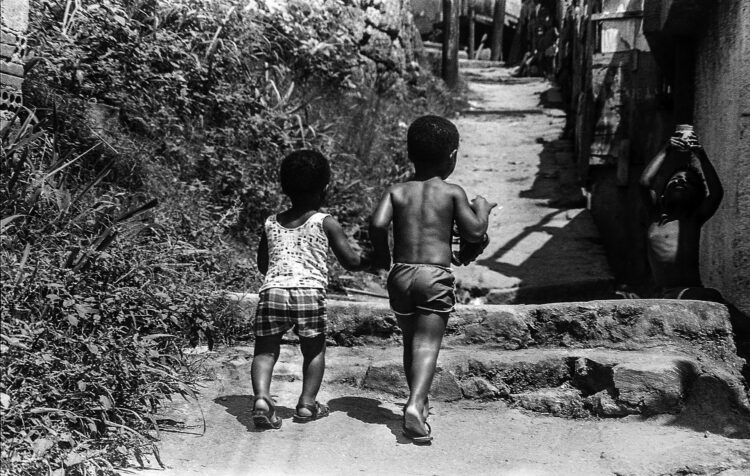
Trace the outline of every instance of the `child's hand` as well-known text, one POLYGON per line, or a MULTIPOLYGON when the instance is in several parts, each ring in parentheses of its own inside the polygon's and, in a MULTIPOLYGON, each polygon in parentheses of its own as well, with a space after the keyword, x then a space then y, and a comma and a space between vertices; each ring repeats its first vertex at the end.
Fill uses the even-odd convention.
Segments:
POLYGON ((486 200, 483 196, 479 195, 472 200, 471 205, 474 210, 478 213, 485 212, 489 215, 490 211, 497 206, 497 203, 491 203, 486 200))

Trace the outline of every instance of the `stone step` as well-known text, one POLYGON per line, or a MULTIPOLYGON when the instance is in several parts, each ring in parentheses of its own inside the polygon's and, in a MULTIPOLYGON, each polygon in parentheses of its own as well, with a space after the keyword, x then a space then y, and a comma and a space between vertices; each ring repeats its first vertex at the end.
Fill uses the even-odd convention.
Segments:
MULTIPOLYGON (((670 414, 683 425, 732 437, 750 437, 750 407, 742 380, 733 369, 719 362, 698 358, 669 346, 637 351, 602 349, 569 349, 563 348, 506 350, 455 345, 449 339, 441 352, 430 395, 436 401, 477 400, 503 400, 518 408, 567 418, 645 416, 670 414)), ((342 383, 403 397, 408 394, 402 367, 400 346, 335 347, 328 350, 325 382, 342 383)), ((229 348, 212 372, 220 378, 241 380, 249 375, 252 347, 229 348)), ((273 378, 283 381, 301 380, 301 353, 296 346, 284 345, 273 378)))
MULTIPOLYGON (((533 305, 458 305, 449 320, 446 332, 448 338, 457 344, 490 344, 498 348, 511 350, 527 348, 566 347, 581 348, 605 347, 614 349, 637 350, 667 343, 687 351, 691 354, 725 362, 733 368, 741 368, 742 362, 736 354, 727 307, 715 303, 681 300, 652 300, 644 299, 573 302, 533 305)), ((373 302, 328 300, 328 312, 330 344, 347 346, 396 341, 400 340, 400 328, 385 299, 373 302)), ((239 319, 250 321, 259 297, 253 294, 225 293, 226 297, 238 303, 239 319)))

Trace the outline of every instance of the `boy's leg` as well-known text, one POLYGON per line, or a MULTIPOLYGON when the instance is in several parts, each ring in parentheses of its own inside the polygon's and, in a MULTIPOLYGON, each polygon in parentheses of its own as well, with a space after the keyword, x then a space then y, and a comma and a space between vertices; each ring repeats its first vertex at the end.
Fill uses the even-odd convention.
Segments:
MULTIPOLYGON (((299 398, 298 405, 314 405, 321 385, 325 370, 325 359, 326 341, 325 334, 322 333, 314 337, 300 337, 300 345, 303 356, 303 383, 302 392, 299 398)), ((309 416, 313 413, 304 408, 298 408, 297 413, 304 417, 309 416)))
MULTIPOLYGON (((283 333, 269 336, 257 336, 254 348, 254 356, 251 367, 251 378, 254 395, 264 397, 271 401, 270 388, 273 370, 275 364, 279 356, 281 340, 283 333)), ((260 410, 269 410, 267 403, 263 399, 255 401, 255 409, 260 410)))
POLYGON ((433 380, 438 356, 449 314, 418 311, 415 315, 414 333, 412 341, 410 375, 411 382, 409 399, 404 410, 404 424, 407 430, 420 434, 427 434, 423 418, 426 400, 433 380))
POLYGON ((408 387, 411 391, 412 383, 411 373, 413 356, 412 354, 414 334, 416 325, 416 317, 413 315, 407 316, 397 315, 397 321, 399 326, 402 331, 403 351, 403 365, 408 387))

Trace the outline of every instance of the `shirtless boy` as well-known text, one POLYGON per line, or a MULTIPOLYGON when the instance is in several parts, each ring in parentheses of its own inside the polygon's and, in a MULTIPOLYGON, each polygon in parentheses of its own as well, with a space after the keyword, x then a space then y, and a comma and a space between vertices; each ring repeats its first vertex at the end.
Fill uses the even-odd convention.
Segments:
POLYGON ((657 289, 658 297, 678 299, 695 299, 722 302, 721 295, 715 289, 704 288, 700 278, 699 267, 700 233, 702 225, 716 212, 723 197, 723 190, 718 176, 706 153, 693 132, 684 137, 677 135, 671 137, 668 144, 654 157, 643 172, 640 182, 649 191, 650 213, 647 240, 649 262, 657 289), (698 158, 704 179, 690 163, 691 154, 698 158), (669 161, 676 162, 671 171, 666 165, 669 161))
POLYGON ((376 266, 388 268, 391 263, 388 235, 389 226, 393 221, 393 263, 388 276, 388 288, 390 304, 402 331, 404 348, 403 363, 410 395, 404 408, 403 434, 417 443, 429 442, 432 438, 430 426, 425 422, 430 410, 427 401, 446 324, 455 303, 454 286, 455 280, 451 270, 451 233, 454 222, 462 238, 471 243, 482 242, 487 228, 490 212, 496 205, 478 196, 470 204, 462 187, 443 181, 454 171, 459 137, 456 127, 449 120, 436 116, 423 116, 414 121, 408 130, 407 143, 409 158, 416 168, 412 180, 392 186, 381 200, 372 218, 370 235, 374 248, 374 258, 376 266))

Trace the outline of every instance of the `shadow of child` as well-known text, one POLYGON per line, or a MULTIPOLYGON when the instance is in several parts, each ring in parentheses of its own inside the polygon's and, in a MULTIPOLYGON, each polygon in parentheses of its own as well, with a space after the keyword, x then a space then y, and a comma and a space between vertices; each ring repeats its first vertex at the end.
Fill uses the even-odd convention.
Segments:
POLYGON ((402 434, 402 415, 382 406, 380 401, 372 398, 350 396, 335 398, 327 401, 331 412, 344 412, 350 417, 368 424, 381 424, 386 426, 396 438, 397 443, 402 444, 411 444, 414 442, 402 434))

